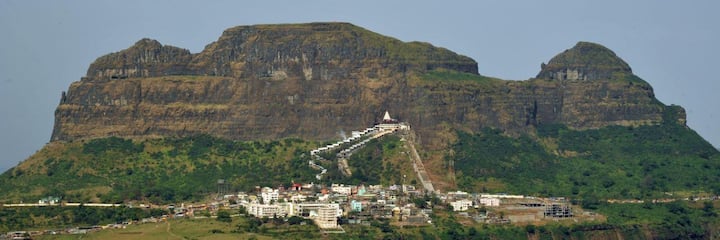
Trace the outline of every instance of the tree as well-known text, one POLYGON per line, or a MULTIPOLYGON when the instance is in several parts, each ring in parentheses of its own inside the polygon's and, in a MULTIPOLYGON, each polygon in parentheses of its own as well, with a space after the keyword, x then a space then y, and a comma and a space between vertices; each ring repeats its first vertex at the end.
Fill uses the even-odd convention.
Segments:
POLYGON ((688 210, 685 204, 680 202, 681 201, 674 201, 667 204, 666 207, 670 213, 672 213, 676 215, 684 215, 688 213, 688 210))
POLYGON ((389 222, 390 221, 384 220, 374 220, 372 221, 371 222, 371 226, 374 227, 379 228, 382 232, 386 233, 393 232, 393 229, 390 227, 389 222))
POLYGON ((261 220, 255 217, 248 217, 244 220, 246 220, 244 224, 239 224, 237 229, 241 232, 251 232, 255 233, 259 232, 259 227, 263 224, 261 220))
POLYGON ((714 206, 712 201, 705 201, 703 207, 703 216, 710 217, 715 217, 719 215, 714 211, 714 206))
POLYGON ((218 211, 217 216, 217 220, 222 222, 226 222, 228 223, 232 222, 232 219, 230 213, 224 210, 220 210, 222 211, 218 211))
POLYGON ((273 223, 277 225, 285 224, 284 223, 284 219, 283 218, 278 216, 275 214, 274 213, 273 219, 273 223))
POLYGON ((424 200, 426 199, 420 198, 415 198, 412 200, 416 207, 421 208, 427 208, 429 207, 427 201, 424 200))
POLYGON ((478 211, 479 212, 485 214, 487 214, 487 209, 485 205, 484 205, 480 207, 478 211))
POLYGON ((302 223, 303 220, 304 219, 298 216, 291 216, 288 220, 288 224, 293 225, 297 225, 302 223))
POLYGON ((582 199, 582 203, 581 204, 582 208, 587 209, 596 209, 598 208, 600 204, 600 200, 599 199, 595 194, 591 193, 589 194, 585 194, 582 199))
POLYGON ((241 205, 238 208, 239 215, 240 214, 247 214, 247 210, 245 206, 241 205))
POLYGON ((525 228, 526 232, 530 234, 534 234, 536 231, 536 226, 532 224, 528 224, 530 225, 526 225, 525 228))
POLYGON ((467 235, 471 237, 473 237, 477 235, 478 234, 477 229, 474 228, 476 227, 470 227, 470 229, 468 231, 467 235))

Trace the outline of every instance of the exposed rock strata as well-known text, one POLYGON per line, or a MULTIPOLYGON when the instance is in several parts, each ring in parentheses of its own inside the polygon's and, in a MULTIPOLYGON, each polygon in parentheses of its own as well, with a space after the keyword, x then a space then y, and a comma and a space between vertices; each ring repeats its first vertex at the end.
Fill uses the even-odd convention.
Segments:
POLYGON ((541 78, 559 80, 605 80, 618 78, 627 75, 632 75, 631 69, 627 63, 621 59, 613 52, 605 47, 598 44, 586 42, 579 42, 575 46, 552 58, 547 65, 543 64, 537 78, 541 78))
POLYGON ((318 23, 314 24, 239 26, 226 30, 216 42, 209 44, 201 53, 191 54, 186 50, 162 45, 153 40, 142 40, 128 49, 101 57, 91 65, 86 78, 71 85, 57 109, 52 141, 111 136, 135 137, 162 136, 181 136, 204 133, 234 139, 273 139, 287 137, 322 140, 337 138, 338 132, 364 128, 376 121, 385 110, 410 123, 428 148, 435 145, 435 131, 448 126, 468 130, 478 130, 484 127, 500 128, 512 133, 531 130, 539 124, 562 123, 574 128, 595 128, 610 125, 652 124, 661 121, 666 107, 657 101, 650 86, 633 75, 628 65, 609 50, 597 44, 582 43, 552 59, 535 78, 527 81, 505 81, 480 77, 474 60, 425 43, 405 43, 346 23, 318 23), (467 73, 467 80, 443 80, 427 79, 426 74, 439 71, 467 73))

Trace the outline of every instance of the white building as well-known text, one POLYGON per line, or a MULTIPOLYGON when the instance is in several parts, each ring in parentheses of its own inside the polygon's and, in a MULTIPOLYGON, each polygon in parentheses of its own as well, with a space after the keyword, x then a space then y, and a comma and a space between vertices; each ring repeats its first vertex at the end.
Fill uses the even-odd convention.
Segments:
POLYGON ((53 205, 60 203, 60 198, 58 197, 47 197, 40 199, 38 202, 38 204, 53 205))
POLYGON ((453 208, 454 211, 465 211, 469 208, 473 206, 473 202, 469 200, 465 199, 461 199, 463 200, 458 200, 450 203, 450 204, 453 208))
POLYGON ((493 207, 494 206, 499 206, 500 204, 500 199, 498 198, 480 198, 479 201, 480 205, 489 206, 493 207))
POLYGON ((291 196, 290 199, 291 202, 305 202, 307 198, 307 196, 303 194, 295 194, 291 196))
POLYGON ((300 214, 297 212, 298 208, 296 203, 280 203, 279 205, 278 203, 279 209, 279 215, 284 216, 296 216, 300 214))
POLYGON ((319 209, 322 208, 330 208, 335 209, 335 216, 338 217, 343 215, 343 211, 338 203, 300 203, 296 204, 297 209, 296 210, 297 213, 304 213, 302 212, 308 213, 311 218, 317 217, 319 213, 319 209))
POLYGON ((526 197, 523 195, 516 195, 498 194, 481 194, 481 198, 497 198, 516 199, 522 199, 526 197))
POLYGON ((268 187, 263 187, 261 193, 261 197, 263 201, 263 203, 267 204, 274 203, 278 201, 279 193, 277 189, 273 189, 268 187))
POLYGON ((454 200, 457 199, 464 199, 469 197, 470 196, 468 192, 460 191, 457 191, 453 192, 448 192, 447 194, 447 198, 450 199, 454 200))
POLYGON ((254 215, 254 216, 259 218, 266 217, 273 218, 277 216, 283 215, 280 209, 279 205, 259 204, 249 204, 248 209, 247 207, 248 214, 254 215))
POLYGON ((328 229, 334 228, 338 228, 337 215, 338 209, 328 206, 326 207, 322 207, 317 210, 317 214, 319 214, 314 219, 319 228, 328 229))
POLYGON ((353 186, 346 186, 342 184, 332 184, 331 187, 331 191, 337 193, 347 195, 351 195, 353 186))

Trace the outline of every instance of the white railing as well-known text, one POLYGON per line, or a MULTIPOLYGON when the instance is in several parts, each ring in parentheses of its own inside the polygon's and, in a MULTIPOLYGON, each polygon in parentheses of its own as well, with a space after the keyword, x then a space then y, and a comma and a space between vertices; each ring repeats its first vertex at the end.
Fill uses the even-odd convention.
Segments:
MULTIPOLYGON (((328 160, 319 155, 318 153, 334 151, 341 147, 345 146, 361 139, 364 139, 357 143, 351 145, 340 150, 335 156, 339 159, 344 159, 345 163, 347 159, 357 150, 361 148, 370 141, 394 132, 400 129, 407 129, 407 125, 403 123, 398 124, 388 124, 376 125, 371 128, 367 128, 358 132, 354 132, 353 136, 319 148, 310 151, 312 160, 309 161, 309 165, 313 168, 322 171, 315 176, 319 181, 327 171, 325 168, 315 163, 314 160, 328 160)), ((346 166, 344 167, 346 175, 350 175, 351 173, 349 168, 346 166)))

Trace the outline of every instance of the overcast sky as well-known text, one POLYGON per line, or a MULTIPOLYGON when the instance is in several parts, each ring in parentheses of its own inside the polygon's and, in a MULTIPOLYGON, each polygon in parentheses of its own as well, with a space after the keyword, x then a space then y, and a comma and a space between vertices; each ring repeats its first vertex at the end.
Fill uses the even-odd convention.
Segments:
POLYGON ((385 1, 302 1, 209 1, 186 3, 182 1, 96 1, 52 1, 0 0, 0 171, 4 171, 31 155, 49 141, 54 121, 54 111, 60 99, 61 92, 67 90, 70 84, 84 76, 90 63, 100 56, 127 48, 139 39, 147 37, 197 53, 220 36, 223 30, 233 26, 269 23, 298 23, 324 21, 349 22, 375 32, 405 41, 424 41, 476 59, 481 74, 512 80, 524 80, 536 75, 542 63, 579 41, 589 41, 599 43, 611 49, 631 66, 634 73, 653 85, 657 98, 664 103, 684 106, 688 114, 688 125, 716 147, 720 145, 720 128, 716 123, 720 113, 720 84, 717 71, 720 67, 720 1, 665 1, 659 0, 623 1, 584 1, 578 0, 556 1, 385 1))

